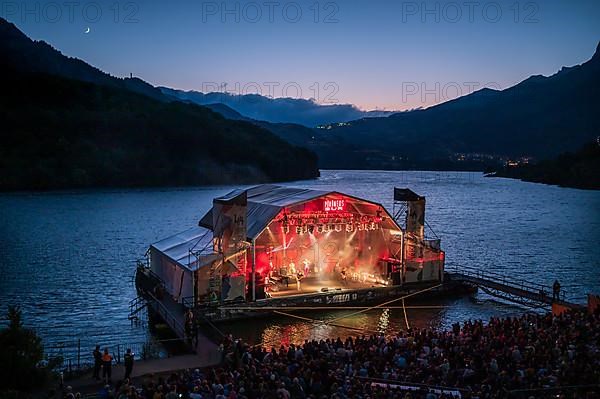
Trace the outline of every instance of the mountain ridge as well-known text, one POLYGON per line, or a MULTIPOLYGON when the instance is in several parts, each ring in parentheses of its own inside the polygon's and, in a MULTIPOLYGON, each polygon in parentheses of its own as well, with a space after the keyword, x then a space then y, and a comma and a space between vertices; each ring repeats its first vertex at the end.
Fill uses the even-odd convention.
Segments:
POLYGON ((394 114, 394 111, 363 111, 351 104, 319 104, 310 99, 284 97, 273 98, 257 94, 246 94, 242 95, 224 92, 213 92, 205 93, 193 90, 182 90, 164 87, 157 87, 162 93, 177 99, 191 101, 199 105, 218 103, 224 104, 242 115, 251 119, 274 123, 292 123, 306 126, 311 128, 321 124, 345 122, 362 118, 376 117, 380 116, 384 117, 394 114))
MULTIPOLYGON (((76 58, 67 57, 45 42, 31 40, 10 23, 0 17, 0 36, 11 39, 2 42, 3 53, 30 73, 44 72, 133 92, 167 103, 172 102, 193 105, 211 110, 230 120, 250 123, 263 129, 294 145, 309 149, 319 155, 319 166, 323 168, 353 168, 390 169, 421 168, 444 169, 483 168, 486 161, 469 165, 459 160, 464 154, 491 159, 497 164, 507 157, 521 157, 548 158, 565 151, 573 150, 599 132, 600 128, 595 109, 600 108, 596 93, 600 83, 600 41, 592 58, 582 64, 562 68, 550 76, 533 75, 513 86, 502 90, 484 88, 469 94, 428 108, 394 113, 381 117, 362 117, 346 123, 332 123, 313 128, 289 122, 271 122, 250 117, 224 103, 212 102, 203 105, 181 94, 205 97, 203 93, 155 87, 140 79, 114 77, 76 58), (19 54, 19 45, 30 50, 19 54)), ((240 99, 227 93, 212 93, 207 99, 240 99)), ((311 106, 311 100, 293 99, 275 99, 282 103, 290 102, 311 106)), ((259 95, 247 95, 247 98, 259 101, 276 101, 259 95)))
POLYGON ((529 156, 541 159, 556 156, 562 152, 575 150, 600 132, 600 121, 595 110, 600 109, 598 90, 600 86, 600 46, 597 46, 594 55, 584 63, 563 69, 547 77, 534 75, 505 90, 482 89, 468 95, 424 109, 394 114, 386 118, 361 119, 342 126, 330 125, 329 132, 334 136, 348 138, 351 145, 369 141, 371 149, 378 152, 378 159, 369 164, 375 168, 383 164, 393 167, 403 167, 393 159, 421 161, 440 159, 450 160, 461 153, 474 154, 497 157, 512 157, 529 156), (419 151, 409 151, 418 147, 419 151))
POLYGON ((66 57, 46 43, 34 42, 25 36, 12 24, 0 19, 0 73, 3 91, 0 101, 0 118, 3 122, 0 134, 3 144, 0 148, 0 191, 100 187, 165 186, 248 183, 305 179, 318 176, 316 155, 308 150, 289 144, 266 129, 249 122, 230 120, 207 108, 168 99, 145 82, 137 79, 124 80, 115 78, 80 60, 66 57))
POLYGON ((139 78, 121 78, 113 76, 101 70, 78 58, 67 56, 47 42, 42 40, 33 40, 20 31, 16 25, 0 17, 0 36, 4 38, 3 49, 5 56, 11 59, 27 71, 45 73, 88 82, 107 85, 118 88, 123 88, 143 94, 162 101, 166 101, 161 92, 153 86, 139 78))

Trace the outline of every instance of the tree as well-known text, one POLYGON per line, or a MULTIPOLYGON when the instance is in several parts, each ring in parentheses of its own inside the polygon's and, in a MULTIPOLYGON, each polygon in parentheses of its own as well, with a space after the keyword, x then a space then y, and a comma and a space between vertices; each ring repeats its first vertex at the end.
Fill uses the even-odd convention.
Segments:
POLYGON ((37 387, 44 383, 47 370, 39 365, 43 358, 43 346, 41 340, 37 335, 35 331, 24 327, 22 319, 22 310, 17 306, 9 306, 7 312, 8 326, 0 331, 0 364, 3 370, 0 374, 0 386, 4 390, 17 390, 28 391, 37 387))

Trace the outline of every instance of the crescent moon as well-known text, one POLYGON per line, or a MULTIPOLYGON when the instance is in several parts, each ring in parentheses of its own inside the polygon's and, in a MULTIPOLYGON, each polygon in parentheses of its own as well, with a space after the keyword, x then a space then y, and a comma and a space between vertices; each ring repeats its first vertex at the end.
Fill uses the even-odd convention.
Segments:
POLYGON ((90 27, 87 27, 84 33, 88 34, 88 32, 89 34, 91 30, 90 27))

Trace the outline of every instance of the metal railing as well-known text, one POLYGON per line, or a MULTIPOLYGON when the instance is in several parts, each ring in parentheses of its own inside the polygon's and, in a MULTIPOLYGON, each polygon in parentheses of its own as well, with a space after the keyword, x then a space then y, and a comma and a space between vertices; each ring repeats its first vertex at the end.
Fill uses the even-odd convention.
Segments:
POLYGON ((143 270, 144 273, 149 277, 153 279, 158 283, 164 285, 164 281, 162 279, 159 275, 152 271, 149 264, 139 260, 135 263, 137 263, 137 268, 143 270))
MULTIPOLYGON (((69 342, 63 342, 59 344, 49 346, 45 348, 45 362, 53 364, 55 370, 64 372, 68 376, 83 372, 93 367, 94 363, 91 350, 87 346, 83 354, 81 350, 81 338, 75 341, 69 342)), ((156 359, 170 357, 170 353, 165 346, 181 343, 185 344, 184 338, 173 338, 157 340, 151 339, 143 341, 113 344, 108 347, 112 354, 115 364, 121 364, 124 360, 124 356, 128 348, 131 350, 136 360, 143 360, 156 359)))
MULTIPOLYGON (((194 296, 189 296, 187 297, 181 297, 181 302, 183 306, 187 309, 194 308, 209 308, 216 307, 223 304, 218 300, 209 301, 211 300, 199 300, 194 304, 194 296)), ((228 301, 229 304, 234 301, 228 301)))
POLYGON ((138 296, 129 302, 129 313, 128 318, 131 320, 135 320, 140 318, 136 315, 140 312, 147 306, 147 302, 144 297, 138 296))
MULTIPOLYGON (((447 265, 445 270, 450 273, 456 273, 465 276, 488 281, 524 291, 530 292, 538 295, 552 297, 553 291, 553 287, 549 285, 523 280, 516 279, 507 275, 493 271, 466 266, 454 265, 447 265)), ((566 291, 561 287, 558 300, 565 301, 566 295, 566 291)))
POLYGON ((159 300, 151 293, 147 293, 152 300, 156 306, 154 310, 158 313, 167 324, 173 329, 177 336, 185 337, 185 328, 177 317, 159 300))

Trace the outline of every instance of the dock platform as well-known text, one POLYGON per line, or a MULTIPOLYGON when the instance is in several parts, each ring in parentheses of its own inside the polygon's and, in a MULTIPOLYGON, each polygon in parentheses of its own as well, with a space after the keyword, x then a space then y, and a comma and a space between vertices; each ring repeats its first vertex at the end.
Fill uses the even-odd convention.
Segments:
POLYGON ((580 309, 582 305, 567 301, 565 289, 561 289, 556 298, 553 294, 553 289, 551 285, 541 284, 524 280, 519 280, 513 277, 490 271, 462 266, 451 269, 453 271, 446 271, 447 280, 470 285, 498 298, 532 308, 544 308, 557 304, 570 309, 580 309))

